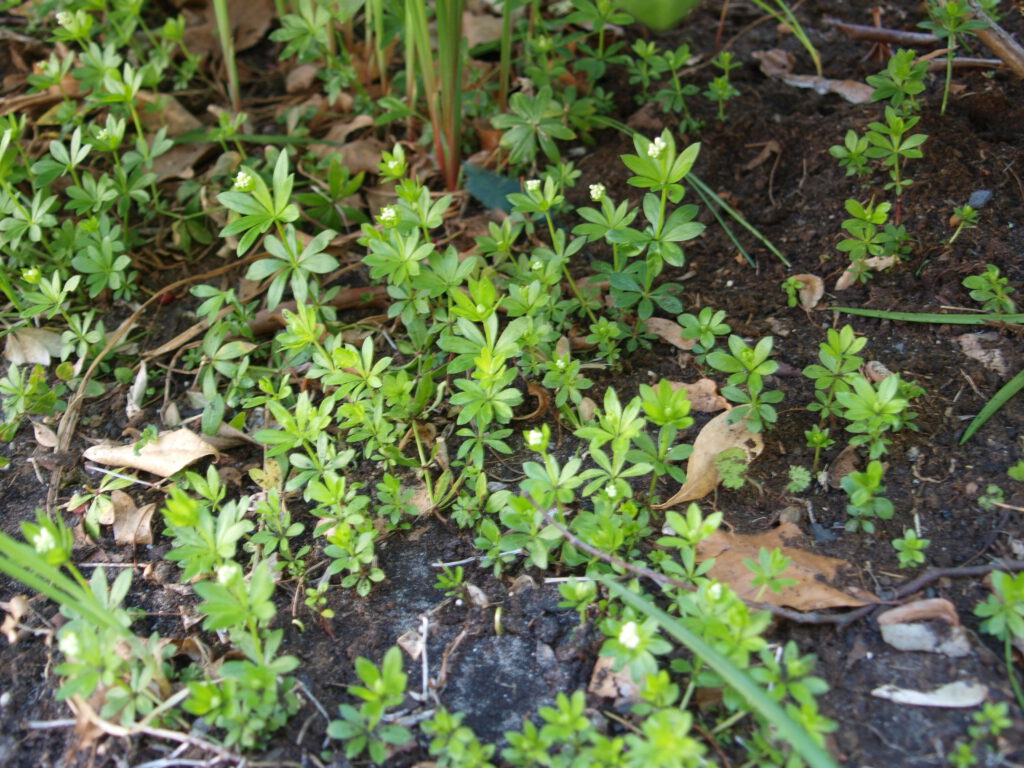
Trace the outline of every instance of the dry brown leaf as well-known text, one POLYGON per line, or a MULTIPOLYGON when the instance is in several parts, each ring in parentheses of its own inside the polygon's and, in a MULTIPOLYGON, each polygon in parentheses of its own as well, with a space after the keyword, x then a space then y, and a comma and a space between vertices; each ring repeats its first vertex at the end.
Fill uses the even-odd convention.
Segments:
POLYGON ((186 428, 182 428, 169 432, 164 432, 155 440, 145 445, 136 454, 134 445, 97 445, 86 450, 83 455, 86 459, 110 466, 136 468, 163 477, 169 477, 202 457, 216 454, 217 450, 206 440, 186 428))
POLYGON ((227 423, 222 422, 218 427, 216 435, 211 436, 203 434, 202 439, 217 451, 225 451, 229 449, 243 444, 260 445, 260 443, 239 429, 227 423))
POLYGON ((139 369, 126 397, 126 417, 130 421, 141 412, 146 390, 149 382, 147 366, 145 360, 140 362, 139 369))
POLYGON ((960 346, 962 352, 968 357, 980 363, 986 368, 1002 376, 1006 376, 1009 370, 1001 350, 997 348, 988 348, 981 342, 997 340, 999 335, 987 333, 982 334, 966 333, 955 338, 960 346))
POLYGON ((742 420, 731 424, 727 420, 730 412, 725 412, 715 417, 703 427, 694 442, 693 449, 686 469, 686 482, 669 500, 653 508, 660 509, 672 507, 684 502, 702 498, 712 492, 718 485, 720 478, 715 459, 723 451, 738 447, 742 448, 746 452, 748 464, 763 451, 763 440, 760 434, 751 433, 742 420))
POLYGON ((818 276, 811 274, 798 274, 793 277, 802 283, 802 287, 799 289, 798 294, 801 307, 808 311, 813 309, 819 303, 825 292, 825 288, 824 281, 818 276))
POLYGON ((597 410, 597 403, 591 398, 584 396, 578 406, 578 410, 581 420, 585 423, 591 421, 597 410))
POLYGON ((412 489, 413 493, 409 502, 417 511, 421 516, 434 510, 435 505, 428 489, 425 484, 421 483, 412 489))
POLYGON ((762 51, 755 51, 751 54, 753 58, 759 61, 762 73, 769 77, 777 78, 791 73, 796 58, 792 54, 781 49, 776 48, 762 51))
POLYGON ((874 88, 860 81, 847 79, 838 80, 812 75, 788 75, 781 78, 786 84, 800 88, 810 88, 822 95, 833 93, 840 96, 850 103, 857 104, 870 103, 874 88))
POLYGON ((615 659, 607 656, 599 656, 594 666, 587 690, 587 692, 602 698, 614 699, 624 704, 635 703, 639 698, 640 693, 639 686, 633 680, 627 667, 615 672, 615 659))
POLYGON ((29 327, 23 327, 7 334, 4 353, 5 358, 14 364, 19 365, 32 364, 49 365, 51 358, 59 357, 62 348, 61 335, 54 332, 39 328, 29 327))
POLYGON ((463 14, 463 33, 467 41, 467 47, 471 49, 478 45, 499 40, 502 36, 503 21, 501 17, 485 12, 475 12, 467 9, 463 14))
POLYGON ((550 392, 543 386, 532 381, 527 381, 528 394, 537 399, 537 407, 531 412, 525 415, 519 416, 514 416, 513 420, 531 421, 541 417, 550 409, 551 399, 550 392))
POLYGON ((157 181, 162 181, 173 178, 186 180, 194 178, 196 164, 215 146, 211 143, 185 143, 176 145, 153 161, 153 171, 157 176, 157 181))
POLYGON ((201 121, 185 108, 175 97, 162 93, 158 94, 144 90, 138 92, 138 99, 144 105, 140 115, 140 120, 146 132, 155 132, 161 128, 166 128, 168 137, 176 137, 188 132, 201 129, 202 125, 201 121))
POLYGON ((351 121, 335 122, 323 138, 323 143, 317 143, 310 145, 311 151, 320 158, 327 157, 338 150, 338 146, 345 143, 349 135, 353 132, 373 125, 373 119, 371 115, 362 114, 355 116, 351 121))
POLYGON ((116 543, 120 545, 145 546, 152 544, 153 540, 151 525, 151 520, 156 507, 156 503, 149 503, 140 508, 136 506, 132 499, 121 491, 113 492, 120 493, 127 499, 127 503, 115 501, 114 508, 113 530, 116 543))
POLYGON ((715 563, 708 573, 709 577, 727 584, 744 600, 759 600, 773 605, 790 607, 803 612, 839 607, 857 607, 878 599, 864 590, 848 590, 860 596, 839 590, 826 582, 836 580, 839 569, 850 565, 844 560, 817 555, 798 547, 805 537, 798 527, 791 523, 786 523, 766 533, 746 535, 718 531, 698 544, 697 559, 702 562, 714 557, 715 563), (762 548, 772 551, 777 548, 792 561, 781 577, 796 580, 796 584, 784 587, 780 593, 752 584, 755 575, 744 563, 745 558, 757 561, 762 548))
POLYGON ((656 335, 667 343, 676 347, 682 350, 688 351, 692 349, 695 343, 696 339, 684 339, 682 336, 682 327, 676 322, 661 318, 655 317, 651 317, 645 321, 647 331, 656 335))
POLYGON ((691 383, 668 381, 674 390, 686 389, 692 412, 713 413, 729 408, 729 402, 718 393, 718 385, 713 379, 703 378, 691 383))
MULTIPOLYGON (((228 0, 228 13, 235 52, 241 52, 251 47, 263 39, 276 15, 273 0, 228 0)), ((184 32, 184 42, 190 52, 197 55, 203 56, 213 53, 220 59, 221 51, 217 33, 216 18, 211 2, 202 14, 205 19, 204 23, 188 26, 184 32)))
POLYGON ((29 600, 23 595, 15 595, 7 603, 0 603, 0 608, 7 612, 3 622, 0 626, 0 633, 5 635, 9 644, 14 645, 18 640, 18 631, 17 626, 23 616, 28 612, 29 606, 29 600))
POLYGON ((34 436, 38 444, 42 447, 52 449, 56 448, 59 442, 57 435, 50 427, 40 422, 32 421, 34 436))
POLYGON ((311 88, 317 77, 320 68, 312 64, 300 64, 288 72, 286 76, 286 92, 290 94, 305 91, 311 88))
POLYGON ((408 654, 411 659, 415 661, 419 659, 423 651, 424 641, 420 632, 414 629, 410 629, 398 637, 396 641, 397 645, 408 654))
POLYGON ((877 621, 879 625, 883 625, 938 620, 943 621, 952 626, 958 626, 960 622, 955 606, 948 600, 944 598, 934 598, 917 600, 885 611, 878 616, 877 621))
POLYGON ((941 686, 931 691, 923 691, 901 688, 892 684, 882 685, 871 692, 873 696, 906 705, 943 708, 969 708, 978 706, 986 700, 988 692, 987 687, 979 683, 966 681, 958 681, 941 686))
MULTIPOLYGON (((879 271, 890 268, 896 261, 896 256, 887 256, 885 257, 872 257, 864 260, 864 264, 871 269, 879 271)), ((851 268, 847 268, 836 282, 835 290, 845 290, 854 284, 855 278, 855 274, 851 268)))
POLYGON ((743 166, 743 170, 748 171, 754 170, 769 160, 773 154, 781 155, 781 145, 773 139, 763 143, 762 149, 757 156, 743 166))
POLYGON ((825 484, 834 489, 838 490, 842 488, 842 479, 859 468, 860 464, 860 459, 856 446, 848 445, 835 457, 825 474, 825 484))

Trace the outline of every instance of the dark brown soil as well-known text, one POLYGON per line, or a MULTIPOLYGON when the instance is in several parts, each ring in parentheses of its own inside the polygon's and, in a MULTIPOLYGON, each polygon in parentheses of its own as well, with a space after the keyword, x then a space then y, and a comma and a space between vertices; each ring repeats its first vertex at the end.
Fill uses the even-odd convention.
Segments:
MULTIPOLYGON (((919 431, 899 433, 887 458, 886 488, 897 514, 873 535, 844 533, 846 494, 818 487, 808 495, 816 526, 802 520, 814 551, 850 562, 847 580, 884 597, 918 572, 900 571, 891 541, 919 519, 931 567, 950 568, 1019 556, 1024 522, 1017 510, 982 510, 977 497, 992 483, 1005 487, 1009 505, 1024 505, 1024 493, 1005 471, 1024 457, 1024 400, 1012 399, 965 447, 957 444, 969 420, 1024 363, 1019 337, 996 328, 984 330, 985 346, 1002 352, 1007 368, 1002 374, 965 356, 956 337, 979 331, 961 326, 899 323, 787 308, 780 284, 789 274, 816 273, 832 288, 845 265, 835 249, 847 196, 865 200, 874 192, 845 177, 827 151, 850 128, 860 129, 881 114, 879 105, 857 105, 765 78, 750 53, 779 46, 795 53, 799 72, 811 72, 797 41, 739 5, 726 16, 724 33, 743 65, 733 76, 742 96, 728 105, 729 122, 718 124, 709 103, 692 100, 706 126, 696 173, 776 243, 793 264, 790 270, 747 235, 740 235, 758 261, 751 268, 709 216, 707 234, 688 249, 684 300, 688 312, 707 306, 726 309, 734 331, 751 339, 773 334, 783 369, 772 384, 786 393, 778 428, 767 435, 765 451, 749 470, 755 484, 708 499, 740 533, 765 531, 777 521, 788 466, 812 464, 803 434, 817 419, 803 407, 812 400, 812 384, 798 372, 815 360, 826 329, 848 323, 870 339, 864 355, 919 383, 928 393, 916 403, 919 431), (752 162, 766 142, 776 142, 781 151, 754 167, 752 162)), ((296 675, 331 717, 345 700, 356 655, 379 659, 403 632, 417 628, 423 612, 434 612, 428 647, 429 675, 446 679, 439 701, 460 712, 483 739, 496 741, 560 692, 587 686, 601 638, 558 605, 558 591, 535 572, 514 582, 516 568, 499 580, 471 563, 466 577, 502 608, 501 635, 495 632, 494 610, 442 601, 430 563, 474 556, 472 541, 449 521, 429 519, 383 543, 380 564, 388 578, 363 601, 340 589, 332 592, 330 633, 297 601, 305 632, 286 622, 285 648, 303 661, 296 675)), ((825 305, 927 312, 974 305, 960 281, 994 263, 1019 291, 1024 284, 1024 167, 1024 84, 1007 73, 959 73, 947 114, 939 116, 941 77, 933 77, 919 129, 929 135, 923 158, 910 164, 914 183, 902 204, 903 222, 918 242, 909 261, 859 287, 826 295, 825 305), (992 191, 977 228, 966 231, 948 248, 951 210, 981 189, 992 191)), ((996 643, 979 634, 967 659, 896 651, 883 643, 871 615, 843 628, 782 623, 773 630, 773 641, 792 639, 819 658, 817 672, 832 688, 821 700, 824 714, 840 722, 829 747, 845 766, 939 767, 970 724, 971 710, 941 710, 893 704, 870 695, 885 682, 926 691, 957 679, 987 684, 991 701, 1009 701, 1016 726, 1005 743, 1022 745, 1024 734, 996 643)), ((67 708, 55 701, 54 655, 40 634, 0 648, 0 766, 132 765, 166 756, 167 748, 144 741, 104 740, 77 754, 72 728, 39 729, 38 723, 70 717, 67 708)), ((850 43, 834 28, 832 18, 869 24, 871 3, 810 0, 799 10, 823 56, 827 77, 860 79, 880 68, 867 43, 850 43)), ((0 477, 4 530, 13 534, 47 497, 28 460, 40 453, 28 428, 0 450, 13 463, 0 477)), ((325 721, 309 703, 277 739, 261 764, 315 765, 324 745, 325 721)), ((575 190, 581 204, 588 184, 600 181, 622 197, 627 173, 617 158, 633 147, 611 131, 599 133, 578 164, 584 173, 575 190)), ((693 379, 698 371, 665 345, 637 354, 613 381, 623 399, 654 378, 693 379)), ((941 578, 920 593, 951 599, 967 627, 977 630, 973 608, 989 594, 981 579, 941 578)), ((718 3, 658 40, 667 45, 688 39, 702 55, 713 51, 718 3)), ((77 450, 103 431, 107 403, 83 418, 77 450)), ((108 541, 103 550, 112 561, 158 562, 164 548, 124 553, 108 541)), ((136 603, 152 611, 167 611, 171 601, 142 579, 136 603)), ((921 8, 889 6, 882 17, 889 26, 912 28, 921 8)), ((44 629, 55 608, 38 599, 29 624, 44 629)), ((408 765, 427 758, 423 747, 395 755, 392 765, 408 765)), ((635 110, 624 82, 618 97, 623 121, 635 110)), ((171 637, 181 631, 176 619, 153 617, 171 637)), ((293 598, 286 584, 280 595, 282 617, 289 616, 293 598)), ((1023 26, 1019 12, 1007 9, 1005 23, 1018 33, 1023 26)), ((0 599, 24 591, 0 578, 0 599)), ((1020 747, 1007 750, 1004 766, 1024 761, 1020 747)), ((419 690, 419 667, 409 664, 410 690, 419 690)), ((598 378, 596 393, 612 382, 598 378)), ((61 488, 61 502, 75 489, 61 488)))

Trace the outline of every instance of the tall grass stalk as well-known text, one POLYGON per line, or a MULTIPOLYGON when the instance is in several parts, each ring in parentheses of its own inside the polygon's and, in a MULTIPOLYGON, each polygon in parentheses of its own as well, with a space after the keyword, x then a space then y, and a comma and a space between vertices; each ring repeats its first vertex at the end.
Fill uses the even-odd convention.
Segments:
POLYGON ((228 76, 229 95, 233 113, 238 114, 241 110, 239 80, 227 4, 227 0, 213 0, 217 25, 224 62, 228 76))
MULTIPOLYGON (((461 96, 463 51, 462 34, 462 18, 465 0, 436 0, 436 11, 438 51, 436 62, 432 52, 425 3, 421 0, 406 0, 406 15, 409 32, 409 46, 415 49, 414 58, 423 82, 428 114, 433 128, 433 139, 438 162, 448 190, 457 189, 458 183, 461 149, 461 96)), ((410 77, 415 76, 410 66, 414 62, 407 56, 407 70, 410 77)))

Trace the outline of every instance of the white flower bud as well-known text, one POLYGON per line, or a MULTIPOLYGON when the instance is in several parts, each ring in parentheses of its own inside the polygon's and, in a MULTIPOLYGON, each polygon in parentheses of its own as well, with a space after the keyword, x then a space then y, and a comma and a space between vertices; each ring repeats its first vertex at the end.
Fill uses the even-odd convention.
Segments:
POLYGON ((71 658, 77 657, 80 652, 80 647, 79 640, 75 632, 71 631, 67 631, 61 637, 58 644, 59 649, 64 656, 71 658))
POLYGON ((590 198, 594 202, 601 202, 604 198, 606 193, 606 189, 604 185, 599 183, 589 185, 590 198))
POLYGON ((393 226, 397 224, 399 220, 397 209, 393 206, 386 206, 381 209, 378 217, 381 223, 386 226, 393 226))
POLYGON ((249 191, 253 185, 253 177, 247 172, 241 169, 236 175, 234 183, 235 190, 244 191, 249 191))
POLYGON ((622 625, 619 631, 618 639, 621 644, 628 649, 633 650, 639 646, 641 640, 638 631, 638 627, 635 621, 629 621, 622 625))
POLYGON ((44 554, 52 550, 56 547, 57 543, 53 535, 49 529, 44 527, 40 529, 32 538, 33 545, 37 553, 44 554))
POLYGON ((537 179, 532 179, 525 182, 525 188, 527 192, 536 192, 540 190, 541 181, 537 179))
POLYGON ((657 159, 662 153, 667 146, 667 143, 659 136, 654 139, 649 146, 647 152, 648 156, 653 159, 657 159))

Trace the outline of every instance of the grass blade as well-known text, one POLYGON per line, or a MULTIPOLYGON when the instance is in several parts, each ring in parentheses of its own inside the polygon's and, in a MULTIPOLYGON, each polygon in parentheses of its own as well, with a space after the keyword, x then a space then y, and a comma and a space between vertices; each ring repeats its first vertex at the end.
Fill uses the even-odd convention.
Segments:
POLYGON ((972 421, 958 443, 962 445, 973 436, 976 431, 982 426, 1011 398, 1024 387, 1024 368, 996 392, 972 421))
POLYGON ((1016 323, 1024 323, 1024 314, 997 314, 987 313, 965 314, 919 313, 891 311, 844 307, 829 307, 830 311, 837 311, 852 315, 909 322, 970 325, 983 325, 993 322, 1016 323))

